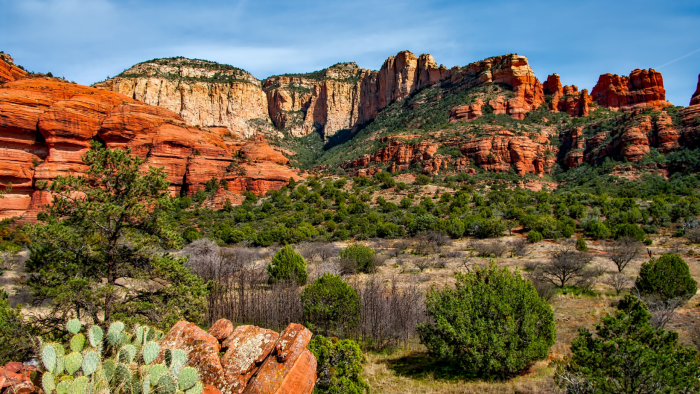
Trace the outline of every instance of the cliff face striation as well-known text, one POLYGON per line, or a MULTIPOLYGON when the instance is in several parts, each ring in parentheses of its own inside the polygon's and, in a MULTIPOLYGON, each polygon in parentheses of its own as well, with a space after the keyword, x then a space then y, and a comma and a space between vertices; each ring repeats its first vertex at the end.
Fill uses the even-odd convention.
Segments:
POLYGON ((0 207, 0 218, 22 215, 30 219, 50 200, 50 194, 41 188, 42 181, 50 182, 59 175, 80 174, 86 170, 81 158, 89 148, 91 140, 99 140, 109 148, 130 148, 132 152, 145 160, 144 166, 163 167, 174 195, 191 195, 203 188, 208 180, 216 178, 228 186, 228 192, 221 192, 216 204, 222 204, 226 197, 235 202, 245 190, 261 194, 271 189, 278 189, 287 184, 290 177, 298 178, 297 172, 286 166, 287 159, 264 142, 238 139, 222 133, 220 129, 208 129, 189 126, 180 115, 163 108, 142 103, 120 94, 49 78, 25 78, 5 83, 0 90, 0 189, 12 183, 12 191, 5 196, 0 207))
POLYGON ((261 82, 245 71, 231 66, 200 60, 194 60, 183 58, 157 59, 135 65, 118 76, 96 84, 95 88, 117 92, 141 102, 161 107, 179 114, 187 123, 197 126, 227 128, 231 133, 247 138, 258 133, 277 134, 269 120, 267 98, 261 87, 261 82))
POLYGON ((8 54, 4 53, 0 53, 0 82, 9 82, 14 81, 23 77, 27 74, 27 72, 15 65, 12 57, 8 54))

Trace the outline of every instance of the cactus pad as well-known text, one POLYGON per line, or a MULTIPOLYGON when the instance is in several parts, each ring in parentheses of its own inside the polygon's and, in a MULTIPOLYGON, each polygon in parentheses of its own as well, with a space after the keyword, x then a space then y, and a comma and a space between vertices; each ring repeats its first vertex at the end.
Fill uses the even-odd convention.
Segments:
POLYGON ((104 335, 103 330, 98 326, 92 326, 87 330, 87 334, 89 342, 92 347, 97 348, 100 343, 101 345, 102 339, 103 341, 104 335))
POLYGON ((51 372, 55 372, 56 366, 56 362, 57 354, 56 349, 53 345, 49 343, 44 346, 41 351, 41 358, 44 365, 47 371, 51 372))
POLYGON ((86 376, 90 376, 97 370, 100 365, 100 357, 98 353, 94 351, 90 350, 85 353, 82 364, 82 368, 83 372, 86 376))
POLYGON ((49 373, 48 371, 43 374, 42 379, 42 387, 45 393, 45 394, 49 394, 53 392, 56 388, 55 376, 50 372, 49 373))
POLYGON ((74 352, 80 352, 83 350, 85 343, 86 339, 84 335, 82 333, 78 333, 71 338, 70 343, 70 349, 74 352))
POLYGON ((58 355, 56 361, 56 367, 54 372, 56 375, 60 375, 64 372, 65 360, 65 356, 61 355, 58 355))
POLYGON ((152 384, 156 384, 159 380, 162 375, 166 374, 168 370, 166 366, 162 364, 154 364, 149 370, 148 375, 152 384))
POLYGON ((129 364, 133 361, 136 355, 136 349, 133 345, 129 344, 128 345, 124 345, 120 350, 118 356, 118 361, 120 362, 129 364))
POLYGON ((68 394, 87 394, 88 389, 90 385, 90 380, 85 376, 80 376, 74 380, 71 384, 68 389, 68 394))
POLYGON ((70 387, 72 381, 70 380, 64 380, 60 382, 59 382, 57 386, 56 387, 56 394, 67 394, 70 387))
POLYGON ((194 386, 186 391, 186 394, 201 394, 204 388, 203 384, 199 381, 194 385, 194 386))
POLYGON ((114 360, 109 359, 105 361, 104 361, 102 365, 104 372, 105 378, 109 381, 111 381, 114 375, 116 364, 114 360))
POLYGON ((82 355, 78 352, 73 352, 65 357, 65 366, 66 372, 70 375, 74 375, 80 368, 82 364, 83 359, 82 355))
POLYGON ((159 394, 174 394, 178 387, 176 378, 172 375, 168 373, 161 376, 158 380, 156 389, 159 394))
POLYGON ((121 386, 126 383, 130 383, 132 378, 131 373, 125 364, 120 363, 116 365, 113 378, 113 383, 117 386, 121 386))
POLYGON ((77 319, 70 319, 66 324, 66 328, 70 333, 74 335, 79 333, 82 327, 82 326, 81 322, 77 319))
POLYGON ((179 389, 184 391, 189 389, 193 387, 197 382, 199 378, 198 372, 195 368, 187 366, 181 369, 178 376, 179 389))
POLYGON ((172 352, 172 362, 173 364, 177 363, 181 366, 184 366, 187 362, 188 361, 187 354, 184 350, 180 349, 174 349, 172 352))
POLYGON ((159 346, 157 342, 149 341, 143 346, 142 353, 143 360, 145 364, 150 364, 157 358, 159 351, 159 346))

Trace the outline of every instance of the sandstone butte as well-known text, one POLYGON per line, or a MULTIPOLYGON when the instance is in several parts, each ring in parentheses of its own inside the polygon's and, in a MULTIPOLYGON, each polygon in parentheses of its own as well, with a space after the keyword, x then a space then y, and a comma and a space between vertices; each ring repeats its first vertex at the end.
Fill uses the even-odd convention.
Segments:
MULTIPOLYGON (((42 181, 50 182, 60 175, 81 174, 85 169, 80 157, 89 149, 90 140, 99 140, 109 148, 130 148, 132 152, 145 160, 144 171, 148 166, 163 167, 174 195, 191 195, 203 187, 208 180, 215 177, 226 182, 229 191, 219 190, 214 203, 220 205, 228 198, 235 202, 247 190, 261 195, 271 189, 278 189, 287 184, 290 178, 299 179, 297 172, 286 165, 287 159, 259 138, 253 141, 234 138, 217 128, 210 129, 193 127, 186 124, 180 115, 163 108, 142 103, 118 93, 70 83, 54 78, 32 77, 23 78, 17 79, 3 77, 0 92, 0 189, 12 182, 12 191, 5 195, 0 206, 0 218, 23 215, 25 219, 33 220, 42 206, 51 201, 49 193, 36 186, 42 181)), ((0 61, 6 68, 8 63, 0 61)))
MULTIPOLYGON (((682 147, 694 149, 700 147, 700 75, 697 89, 690 101, 690 105, 682 110, 680 127, 674 123, 672 118, 663 108, 671 105, 664 100, 655 100, 661 97, 660 93, 646 96, 655 99, 641 104, 637 99, 640 94, 631 94, 626 97, 637 97, 627 100, 628 106, 623 108, 631 119, 635 115, 639 115, 645 108, 661 109, 660 113, 654 117, 647 115, 638 116, 631 122, 624 122, 619 133, 611 136, 609 131, 603 131, 586 138, 583 134, 583 126, 574 127, 563 133, 560 155, 564 167, 572 168, 584 163, 599 163, 609 156, 623 158, 631 162, 637 162, 650 152, 651 148, 656 148, 663 153, 667 153, 676 148, 682 147)), ((644 81, 644 75, 650 76, 647 81, 661 81, 660 76, 651 70, 647 73, 637 70, 629 77, 644 81)), ((653 88, 663 92, 663 88, 649 82, 644 90, 653 88)), ((600 80, 615 81, 619 79, 602 76, 600 80)), ((610 94, 604 97, 616 97, 619 103, 619 95, 610 94)), ((646 86, 639 83, 635 86, 646 86)))
MULTIPOLYGON (((202 382, 205 386, 204 394, 310 394, 313 390, 316 380, 317 361, 314 355, 306 348, 310 341, 312 333, 302 325, 292 323, 280 334, 274 331, 250 325, 239 326, 234 328, 232 323, 225 319, 220 319, 206 332, 194 324, 186 321, 177 322, 160 341, 161 351, 155 362, 163 362, 165 349, 182 349, 188 354, 188 364, 198 370, 202 382)), ((16 362, 11 362, 0 368, 0 391, 13 394, 42 393, 32 382, 40 382, 41 378, 36 367, 16 362)))

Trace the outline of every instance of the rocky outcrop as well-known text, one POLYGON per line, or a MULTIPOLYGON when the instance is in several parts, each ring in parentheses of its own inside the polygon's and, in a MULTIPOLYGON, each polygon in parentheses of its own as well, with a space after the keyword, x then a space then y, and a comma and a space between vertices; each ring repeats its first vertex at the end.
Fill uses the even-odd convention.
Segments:
POLYGON ((15 65, 12 57, 8 54, 4 53, 0 53, 0 83, 9 82, 14 81, 23 77, 26 76, 27 72, 15 65))
POLYGON ((198 370, 203 383, 210 384, 225 394, 241 393, 260 394, 311 394, 316 380, 316 358, 306 347, 311 339, 311 331, 298 324, 290 324, 280 335, 273 331, 253 326, 239 326, 234 329, 229 320, 221 319, 214 324, 208 333, 191 323, 183 321, 177 323, 163 338, 160 343, 162 351, 158 358, 163 358, 164 349, 182 349, 188 353, 189 364, 198 370))
POLYGON ((276 134, 269 119, 267 108, 267 96, 262 90, 260 81, 245 71, 229 66, 211 62, 181 58, 157 59, 135 65, 118 76, 93 85, 97 88, 117 92, 144 103, 165 108, 178 114, 189 124, 204 127, 224 127, 234 134, 247 138, 259 133, 276 134))
POLYGON ((587 116, 589 113, 589 106, 592 102, 587 89, 579 92, 577 85, 570 85, 562 86, 559 75, 554 74, 549 76, 543 85, 543 90, 545 95, 551 95, 551 100, 549 103, 549 109, 555 112, 564 112, 573 117, 587 116))
POLYGON ((696 90, 692 96, 690 102, 690 106, 696 105, 700 105, 700 74, 698 77, 698 82, 696 90))
MULTIPOLYGON (((687 139, 692 135, 687 124, 683 128, 684 132, 675 124, 671 115, 665 111, 652 115, 645 115, 638 109, 637 111, 623 115, 613 123, 599 124, 595 123, 587 127, 579 126, 569 129, 562 134, 562 143, 560 157, 562 164, 565 168, 574 168, 583 163, 598 164, 610 157, 619 160, 625 160, 636 163, 649 153, 652 148, 656 148, 663 153, 667 153, 681 146, 689 146, 693 143, 687 139)), ((683 113, 687 117, 688 108, 683 113)))
POLYGON ((592 91, 591 95, 593 100, 600 106, 613 109, 619 109, 630 111, 637 109, 651 108, 658 110, 673 105, 666 101, 662 75, 653 69, 645 70, 636 69, 630 73, 629 77, 608 73, 600 76, 598 82, 592 91))
POLYGON ((22 215, 30 219, 50 200, 50 195, 40 187, 42 183, 51 181, 60 175, 78 175, 86 171, 81 158, 89 148, 91 140, 100 140, 109 148, 128 148, 145 161, 144 170, 149 166, 163 167, 173 195, 190 195, 203 188, 208 180, 216 177, 229 187, 229 192, 221 192, 215 206, 222 205, 226 198, 236 201, 235 195, 250 191, 260 194, 285 186, 290 178, 299 179, 298 173, 285 166, 287 159, 263 141, 249 141, 222 135, 220 130, 188 126, 180 115, 159 107, 143 104, 118 93, 45 78, 27 78, 6 83, 0 93, 0 188, 12 183, 12 191, 4 196, 0 209, 0 218, 22 215))
POLYGON ((425 141, 413 143, 422 136, 404 135, 386 137, 382 141, 386 146, 371 154, 366 154, 359 158, 344 164, 344 168, 359 175, 371 175, 382 167, 391 172, 404 171, 414 168, 421 168, 424 174, 435 174, 440 171, 473 172, 470 166, 475 165, 488 171, 505 172, 512 169, 519 174, 547 174, 556 161, 557 148, 550 145, 548 137, 544 135, 531 137, 517 135, 513 132, 497 126, 489 126, 484 129, 486 136, 463 140, 452 138, 445 141, 425 141), (459 150, 461 156, 437 154, 441 145, 459 150))
POLYGON ((37 374, 38 370, 36 366, 27 365, 17 362, 11 362, 0 368, 0 392, 11 394, 26 394, 33 393, 37 391, 32 379, 34 378, 33 374, 37 374))
POLYGON ((467 121, 479 118, 483 115, 482 109, 485 103, 480 99, 476 99, 473 103, 466 105, 458 106, 454 107, 450 110, 449 119, 451 123, 462 121, 467 121))

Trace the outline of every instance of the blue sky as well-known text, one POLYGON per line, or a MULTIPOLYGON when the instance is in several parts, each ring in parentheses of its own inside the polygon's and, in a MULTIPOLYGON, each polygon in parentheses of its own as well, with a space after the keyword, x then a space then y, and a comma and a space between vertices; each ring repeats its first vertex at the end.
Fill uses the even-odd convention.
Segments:
POLYGON ((0 49, 12 55, 17 63, 32 71, 47 72, 84 84, 89 84, 117 74, 135 63, 158 57, 186 56, 226 63, 245 69, 260 79, 279 73, 313 71, 341 61, 355 61, 363 68, 378 69, 386 57, 406 49, 418 54, 429 53, 444 66, 464 65, 487 57, 508 53, 526 55, 540 81, 555 71, 561 75, 563 83, 591 89, 600 74, 608 72, 626 75, 635 68, 654 68, 663 73, 668 100, 678 105, 687 105, 695 89, 700 68, 700 1, 607 0, 603 1, 401 1, 387 0, 333 1, 243 1, 31 0, 0 0, 0 49))

